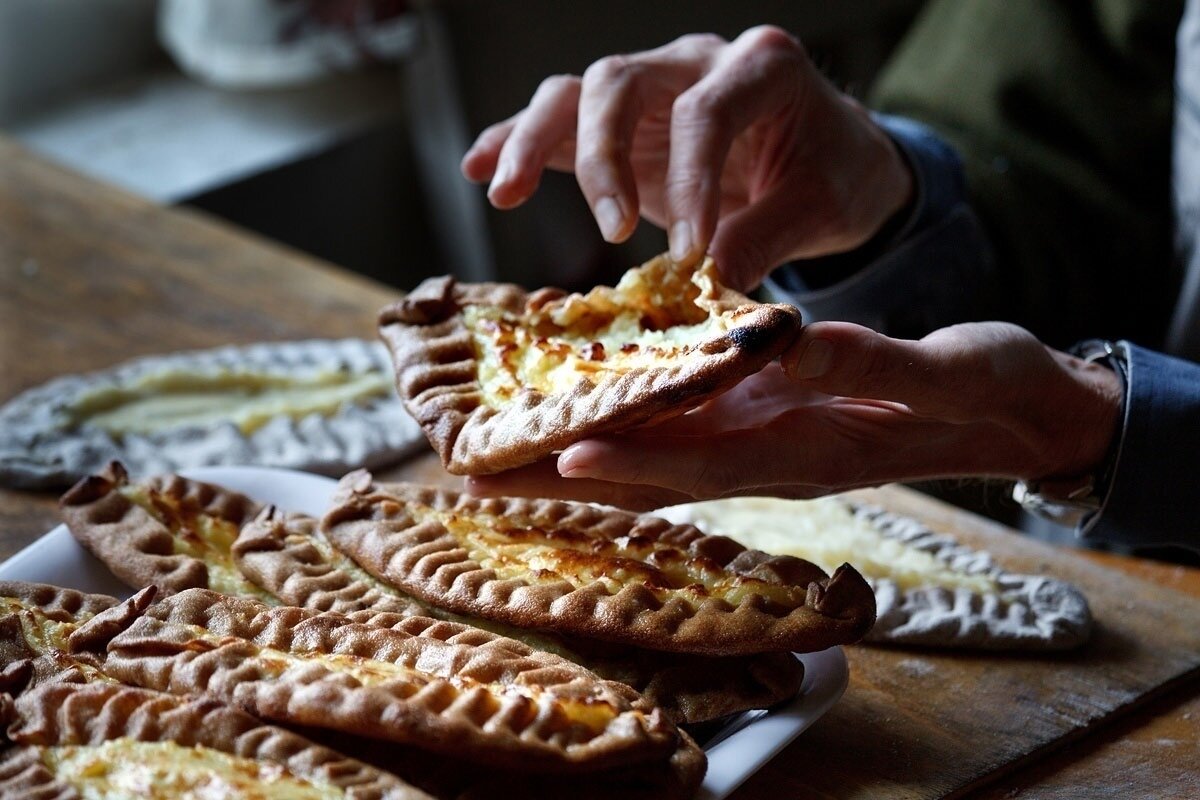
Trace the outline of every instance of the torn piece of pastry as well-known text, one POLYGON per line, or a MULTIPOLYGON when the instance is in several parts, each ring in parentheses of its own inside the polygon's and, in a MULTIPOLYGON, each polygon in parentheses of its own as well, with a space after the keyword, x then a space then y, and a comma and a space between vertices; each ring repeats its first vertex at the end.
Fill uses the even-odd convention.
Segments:
POLYGON ((398 392, 450 472, 460 474, 492 473, 531 463, 583 438, 660 420, 686 412, 765 366, 789 345, 800 328, 800 312, 786 304, 759 304, 721 284, 711 258, 695 269, 682 267, 662 256, 627 272, 615 287, 598 287, 583 296, 544 288, 532 294, 508 284, 458 284, 451 276, 427 280, 405 298, 380 312, 380 331, 393 356, 398 392))
POLYGON ((649 649, 721 656, 783 651, 812 651, 859 640, 874 621, 874 594, 848 564, 836 569, 831 577, 809 561, 750 550, 725 537, 707 536, 693 526, 677 526, 658 518, 572 502, 510 498, 480 499, 454 492, 404 484, 377 484, 365 470, 344 477, 321 527, 332 543, 369 573, 426 602, 460 613, 519 626, 617 642, 649 649))
POLYGON ((424 615, 486 630, 571 660, 606 678, 630 685, 679 723, 699 723, 750 709, 770 707, 798 693, 803 676, 803 666, 789 651, 723 658, 659 652, 533 630, 449 612, 411 597, 359 567, 352 559, 335 549, 310 517, 267 509, 243 528, 233 548, 235 563, 249 579, 289 605, 347 614, 354 619, 392 627, 404 616, 424 615))
POLYGON ((627 686, 600 679, 576 665, 550 654, 508 649, 506 639, 466 643, 439 638, 446 630, 427 618, 420 633, 356 624, 341 615, 282 608, 193 588, 161 600, 109 642, 102 670, 122 683, 179 694, 202 694, 221 699, 264 719, 296 726, 312 726, 412 745, 478 762, 542 772, 590 771, 668 759, 677 746, 679 733, 665 715, 627 686))
POLYGON ((258 465, 295 468, 337 475, 358 466, 391 464, 418 448, 423 435, 395 395, 387 352, 379 343, 351 339, 268 343, 147 357, 90 374, 62 377, 17 396, 0 408, 0 484, 25 488, 62 487, 103 468, 111 459, 123 461, 136 475, 215 465, 258 465))
POLYGON ((1048 576, 1012 574, 1004 569, 987 554, 964 546, 949 535, 936 532, 916 520, 839 497, 803 501, 763 498, 736 498, 681 505, 653 512, 677 523, 692 524, 710 533, 724 535, 767 552, 800 556, 822 565, 851 562, 861 571, 875 591, 878 617, 866 640, 942 647, 1017 650, 1060 650, 1078 646, 1087 640, 1093 622, 1086 599, 1076 587, 1048 576))
POLYGON ((130 625, 150 604, 155 594, 153 587, 144 589, 122 603, 107 595, 87 594, 50 585, 15 581, 0 581, 0 690, 13 695, 29 687, 51 682, 83 682, 108 680, 99 667, 104 646, 114 635, 130 625))
POLYGON ((0 753, 0 797, 91 798, 260 798, 264 800, 432 800, 430 796, 390 774, 313 743, 294 733, 263 723, 245 713, 210 699, 182 697, 112 684, 75 685, 58 684, 41 687, 5 703, 4 714, 11 745, 0 753))
POLYGON ((233 595, 253 596, 268 603, 276 599, 245 578, 234 563, 230 549, 241 528, 261 510, 260 504, 239 493, 218 486, 169 474, 131 482, 123 465, 114 461, 101 473, 85 477, 60 498, 63 517, 74 537, 133 589, 156 584, 164 594, 191 588, 205 588, 233 595))

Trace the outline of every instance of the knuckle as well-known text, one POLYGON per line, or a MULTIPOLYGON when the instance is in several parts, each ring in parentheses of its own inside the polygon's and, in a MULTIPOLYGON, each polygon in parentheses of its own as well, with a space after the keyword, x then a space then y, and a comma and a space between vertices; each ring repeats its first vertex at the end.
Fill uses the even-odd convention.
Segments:
POLYGON ((584 73, 583 80, 588 83, 614 83, 628 81, 632 76, 635 66, 633 60, 624 55, 611 55, 602 58, 590 65, 584 73))
POLYGON ((540 97, 550 97, 574 91, 578 87, 579 77, 567 74, 557 74, 548 77, 541 81, 535 94, 535 98, 540 97))
POLYGON ((689 53, 707 53, 721 48, 727 45, 727 40, 714 33, 689 33, 679 37, 671 43, 671 48, 689 53))
POLYGON ((671 113, 672 126, 690 127, 697 126, 720 132, 729 126, 729 112, 722 93, 713 87, 703 86, 696 86, 678 96, 673 103, 671 113))
POLYGON ((741 37, 749 47, 753 50, 786 57, 797 58, 804 54, 803 46, 797 38, 782 28, 772 25, 762 25, 747 30, 741 37))

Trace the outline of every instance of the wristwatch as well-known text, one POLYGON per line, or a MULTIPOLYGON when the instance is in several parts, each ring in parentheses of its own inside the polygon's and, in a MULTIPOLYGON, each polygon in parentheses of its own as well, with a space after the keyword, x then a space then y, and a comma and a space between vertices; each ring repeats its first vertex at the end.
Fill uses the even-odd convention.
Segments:
MULTIPOLYGON (((1113 439, 1103 460, 1095 472, 1084 475, 1036 481, 1017 481, 1012 490, 1013 499, 1030 513, 1058 524, 1070 527, 1079 526, 1101 510, 1119 454, 1122 436, 1118 434, 1113 439)), ((1121 381, 1123 399, 1128 382, 1128 365, 1124 354, 1119 346, 1109 341, 1092 339, 1082 342, 1068 351, 1086 362, 1103 364, 1113 370, 1121 381)))

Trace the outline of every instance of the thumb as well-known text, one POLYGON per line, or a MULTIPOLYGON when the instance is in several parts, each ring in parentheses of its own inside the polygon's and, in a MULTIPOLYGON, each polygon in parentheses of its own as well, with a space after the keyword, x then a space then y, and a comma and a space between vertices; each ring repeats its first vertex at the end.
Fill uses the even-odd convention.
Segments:
POLYGON ((862 326, 838 321, 809 324, 782 358, 782 366, 789 377, 817 391, 842 396, 902 403, 920 414, 939 416, 953 421, 989 417, 987 409, 1002 406, 1002 397, 1011 388, 998 384, 993 349, 1004 345, 1006 337, 991 324, 968 324, 942 329, 919 341, 893 339, 862 326))
POLYGON ((796 225, 794 204, 785 203, 778 192, 771 192, 759 200, 732 213, 721 220, 709 248, 709 252, 717 266, 726 285, 743 292, 756 288, 775 267, 787 260, 796 225))

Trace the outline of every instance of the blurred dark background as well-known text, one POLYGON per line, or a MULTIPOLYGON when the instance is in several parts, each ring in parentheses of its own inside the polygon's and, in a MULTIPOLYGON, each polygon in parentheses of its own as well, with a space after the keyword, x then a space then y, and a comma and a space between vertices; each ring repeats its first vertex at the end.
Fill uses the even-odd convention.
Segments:
POLYGON ((553 0, 387 0, 92 0, 86 3, 7 0, 0 6, 0 128, 44 155, 163 203, 192 206, 400 288, 439 272, 576 288, 610 278, 665 247, 663 233, 644 223, 631 241, 617 248, 603 243, 571 176, 549 174, 535 199, 518 211, 499 213, 487 206, 483 191, 460 178, 457 162, 478 130, 521 109, 544 76, 564 72, 579 73, 602 55, 652 48, 687 32, 716 32, 730 39, 753 24, 774 23, 799 34, 822 69, 843 89, 863 94, 918 10, 922 0, 746 0, 557 2, 553 0))

